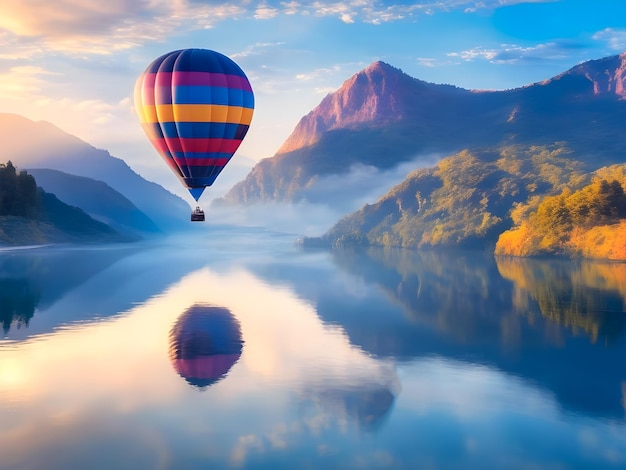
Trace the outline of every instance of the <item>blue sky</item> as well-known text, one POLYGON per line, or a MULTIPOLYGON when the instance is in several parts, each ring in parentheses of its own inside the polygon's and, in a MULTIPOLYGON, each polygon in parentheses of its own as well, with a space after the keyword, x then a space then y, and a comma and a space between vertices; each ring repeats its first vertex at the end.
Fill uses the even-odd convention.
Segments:
POLYGON ((601 58, 626 51, 626 0, 532 0, 403 0, 395 2, 374 0, 322 1, 249 1, 229 3, 211 0, 2 0, 0 7, 0 112, 17 113, 34 120, 47 120, 99 148, 105 148, 147 178, 177 191, 178 183, 148 143, 134 114, 132 96, 135 79, 154 58, 173 49, 199 47, 217 50, 236 60, 248 75, 256 95, 256 111, 249 134, 215 188, 216 196, 242 177, 254 162, 273 155, 301 118, 352 75, 377 60, 383 60, 414 77, 434 83, 447 83, 470 89, 504 89, 518 87, 552 77, 585 60, 601 58))

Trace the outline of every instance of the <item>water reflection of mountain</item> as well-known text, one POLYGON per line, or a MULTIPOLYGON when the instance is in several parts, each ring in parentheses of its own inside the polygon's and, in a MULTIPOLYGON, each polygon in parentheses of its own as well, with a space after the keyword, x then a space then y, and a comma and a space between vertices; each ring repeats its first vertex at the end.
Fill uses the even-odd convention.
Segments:
POLYGON ((242 353, 243 343, 240 326, 238 321, 227 308, 200 304, 196 304, 187 309, 177 320, 170 332, 169 357, 174 368, 190 385, 203 389, 223 379, 238 360, 242 353))
POLYGON ((177 252, 167 245, 135 243, 128 245, 81 247, 53 247, 0 253, 0 317, 5 329, 5 337, 19 341, 35 335, 48 333, 64 325, 117 315, 161 292, 186 274, 202 266, 205 261, 196 251, 177 252))
MULTIPOLYGON (((314 303, 320 316, 325 322, 340 325, 353 343, 372 355, 408 361, 433 355, 488 365, 527 379, 551 391, 563 406, 589 413, 624 419, 622 383, 626 381, 626 368, 617 358, 626 356, 626 343, 623 333, 624 314, 618 292, 614 286, 626 286, 626 281, 614 272, 589 274, 585 269, 559 271, 560 287, 553 275, 531 281, 528 274, 511 282, 513 275, 489 255, 475 252, 421 252, 397 249, 369 248, 362 250, 337 250, 332 252, 333 261, 352 277, 351 282, 330 271, 314 273, 314 279, 326 279, 323 283, 311 281, 312 272, 298 274, 294 266, 283 266, 282 279, 291 279, 299 293, 314 303), (576 292, 569 294, 570 303, 561 301, 569 282, 576 292), (526 290, 519 286, 542 284, 541 288, 526 290), (586 276, 594 280, 584 284, 577 279, 586 276), (498 268, 504 271, 505 276, 500 275, 498 268)), ((535 268, 523 272, 535 272, 535 268)))
POLYGON ((502 276, 514 282, 513 304, 522 315, 535 315, 536 309, 530 306, 535 303, 543 317, 568 328, 575 334, 579 333, 588 335, 592 342, 600 341, 610 343, 617 342, 623 335, 626 324, 626 264, 558 260, 550 261, 542 260, 506 258, 496 258, 498 269, 502 276))
POLYGON ((34 314, 40 295, 38 291, 34 290, 28 279, 0 279, 0 320, 5 336, 9 331, 13 323, 18 328, 24 326, 28 326, 30 320, 34 314))
POLYGON ((0 316, 6 331, 4 336, 11 340, 21 341, 35 335, 48 333, 64 325, 117 315, 160 293, 186 275, 210 263, 213 267, 230 266, 240 257, 249 262, 257 256, 266 256, 250 246, 250 239, 263 240, 265 247, 285 246, 284 239, 292 236, 252 228, 244 229, 225 226, 211 226, 212 241, 209 245, 198 233, 180 234, 170 239, 149 241, 124 245, 98 246, 59 246, 22 250, 0 251, 0 281, 5 280, 5 289, 0 285, 0 316), (10 286, 17 286, 16 291, 10 286))
POLYGON ((119 259, 129 253, 123 249, 106 250, 56 249, 42 248, 42 249, 5 252, 0 254, 0 316, 5 336, 9 333, 12 324, 16 327, 28 326, 36 311, 45 310, 70 291, 81 285, 99 272, 105 269, 119 259))

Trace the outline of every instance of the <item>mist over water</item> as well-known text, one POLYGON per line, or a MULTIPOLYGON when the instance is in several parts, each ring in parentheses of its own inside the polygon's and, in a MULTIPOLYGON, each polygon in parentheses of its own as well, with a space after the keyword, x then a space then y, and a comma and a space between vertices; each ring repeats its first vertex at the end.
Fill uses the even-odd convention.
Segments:
POLYGON ((345 214, 333 207, 323 204, 316 204, 304 202, 296 203, 262 203, 246 205, 215 206, 205 209, 206 217, 215 223, 238 226, 261 227, 297 235, 317 236, 322 234, 327 230, 345 214))
POLYGON ((297 202, 289 203, 285 202, 255 203, 227 206, 205 204, 207 215, 213 223, 262 227, 307 236, 320 236, 332 227, 340 218, 357 210, 367 204, 374 204, 393 187, 405 180, 408 174, 418 169, 432 167, 443 157, 433 154, 428 156, 421 155, 409 162, 402 163, 388 170, 383 170, 367 165, 353 165, 347 174, 324 176, 317 178, 303 193, 302 199, 297 202))
POLYGON ((332 206, 351 212, 366 204, 373 204, 393 187, 404 181, 408 174, 418 169, 432 167, 444 156, 432 155, 421 155, 408 162, 404 162, 390 169, 382 170, 372 166, 359 164, 351 166, 348 174, 333 175, 320 177, 312 186, 305 191, 306 197, 311 200, 328 200, 327 194, 333 194, 332 201, 329 201, 332 206))

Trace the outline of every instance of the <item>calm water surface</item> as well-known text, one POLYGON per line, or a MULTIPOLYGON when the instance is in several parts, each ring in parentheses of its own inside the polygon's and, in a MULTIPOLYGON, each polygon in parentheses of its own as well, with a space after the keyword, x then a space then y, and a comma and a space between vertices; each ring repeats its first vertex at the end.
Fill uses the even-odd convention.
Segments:
POLYGON ((498 259, 478 253, 421 253, 399 250, 300 251, 292 236, 251 229, 211 228, 205 235, 142 245, 83 248, 41 248, 0 253, 0 469, 404 468, 409 469, 626 469, 626 312, 626 264, 498 259))

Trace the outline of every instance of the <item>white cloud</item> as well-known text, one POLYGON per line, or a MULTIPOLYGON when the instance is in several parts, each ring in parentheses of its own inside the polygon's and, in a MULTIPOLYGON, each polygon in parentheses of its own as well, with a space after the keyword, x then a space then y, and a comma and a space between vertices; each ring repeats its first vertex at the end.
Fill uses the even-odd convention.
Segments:
POLYGON ((38 0, 3 0, 0 10, 0 33, 4 35, 5 42, 10 37, 29 38, 37 42, 40 49, 63 52, 70 54, 105 54, 138 46, 148 41, 162 40, 184 25, 194 28, 207 28, 222 20, 241 15, 247 10, 239 6, 226 4, 208 5, 198 5, 186 0, 108 0, 104 2, 97 0, 58 0, 54 2, 42 2, 38 0))
POLYGON ((342 21, 347 24, 351 24, 355 22, 352 15, 352 14, 345 13, 340 16, 341 21, 342 21))
POLYGON ((478 47, 463 51, 457 52, 452 52, 445 55, 451 58, 470 62, 477 60, 486 60, 493 63, 513 63, 525 61, 533 61, 551 59, 563 59, 571 55, 572 48, 579 47, 575 44, 571 44, 562 42, 551 42, 528 47, 511 44, 503 44, 496 48, 488 48, 478 47))
POLYGON ((249 46, 243 51, 229 55, 234 59, 236 58, 247 57, 255 55, 259 55, 268 54, 268 51, 285 44, 284 42, 279 42, 271 43, 256 43, 249 46))
POLYGON ((282 8, 283 8, 283 13, 287 15, 294 15, 301 12, 300 8, 301 4, 299 2, 293 1, 289 1, 291 2, 282 2, 280 3, 282 8))
POLYGON ((319 95, 326 95, 335 92, 337 89, 333 87, 316 87, 315 89, 314 87, 314 92, 319 95))
POLYGON ((464 50, 466 51, 448 53, 447 56, 454 58, 459 58, 466 61, 472 61, 478 58, 490 60, 496 56, 497 52, 493 49, 488 50, 480 47, 477 47, 470 50, 464 50))
POLYGON ((418 57, 416 60, 419 65, 431 68, 434 68, 437 64, 437 59, 431 58, 418 57))
POLYGON ((130 112, 131 108, 130 97, 124 97, 111 103, 99 98, 72 98, 56 89, 52 92, 54 82, 61 74, 47 70, 39 66, 29 65, 20 65, 0 74, 0 98, 3 112, 20 114, 35 121, 44 120, 54 123, 59 122, 59 116, 63 117, 63 130, 81 138, 88 136, 99 136, 99 138, 90 138, 88 143, 104 146, 111 137, 136 124, 130 112), (28 110, 24 109, 23 102, 30 103, 28 110))
POLYGON ((0 74, 0 99, 6 102, 14 99, 18 96, 26 94, 32 99, 40 98, 40 93, 46 82, 42 77, 48 75, 56 75, 38 66, 26 65, 22 66, 16 66, 11 68, 5 73, 0 74))
POLYGON ((612 28, 605 28, 592 36, 593 39, 607 43, 609 47, 613 50, 621 52, 626 50, 626 30, 616 30, 612 28))
MULTIPOLYGON (((236 3, 218 2, 203 3, 190 0, 89 0, 57 0, 53 2, 42 2, 38 0, 3 0, 0 9, 0 43, 17 38, 29 38, 35 41, 40 49, 77 54, 106 54, 135 47, 149 41, 160 41, 172 35, 182 27, 193 29, 211 28, 221 21, 234 18, 272 19, 280 15, 310 14, 335 17, 345 23, 363 22, 377 24, 401 20, 423 14, 430 14, 457 9, 468 11, 493 8, 522 2, 522 0, 487 0, 480 2, 466 0, 430 1, 418 0, 412 3, 389 4, 380 0, 365 0, 296 2, 267 1, 260 4, 249 2, 236 3)), ((20 42, 19 54, 26 55, 33 54, 32 43, 20 42)))
POLYGON ((0 60, 11 60, 31 59, 42 55, 41 47, 36 43, 32 41, 25 41, 16 35, 7 31, 0 31, 0 60))
POLYGON ((270 7, 266 5, 262 5, 258 7, 257 8, 255 12, 254 17, 254 18, 259 19, 270 19, 276 17, 278 14, 278 10, 274 8, 270 7))
POLYGON ((320 79, 320 77, 335 73, 341 70, 340 66, 336 65, 330 68, 321 68, 304 73, 300 73, 296 75, 296 79, 300 81, 305 81, 316 80, 320 79))

